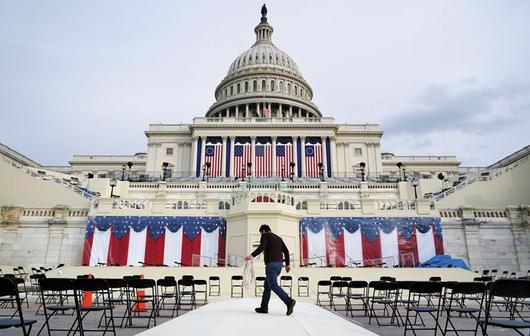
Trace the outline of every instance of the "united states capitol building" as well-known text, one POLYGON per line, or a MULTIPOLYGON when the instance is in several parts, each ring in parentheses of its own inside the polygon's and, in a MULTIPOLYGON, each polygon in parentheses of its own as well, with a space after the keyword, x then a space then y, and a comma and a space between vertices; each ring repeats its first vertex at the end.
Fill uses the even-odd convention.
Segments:
POLYGON ((303 259, 299 224, 302 219, 318 217, 439 218, 442 227, 444 253, 463 259, 474 269, 502 267, 516 271, 530 269, 530 167, 528 146, 486 167, 462 167, 456 156, 401 156, 381 152, 384 131, 376 124, 350 124, 332 117, 334 111, 322 111, 313 102, 313 91, 293 59, 273 43, 273 30, 264 7, 259 24, 254 28, 255 42, 229 65, 227 73, 217 86, 214 93, 215 100, 207 111, 199 111, 191 124, 151 124, 146 129, 147 150, 128 156, 106 155, 75 155, 66 167, 45 167, 4 145, 0 145, 0 265, 31 264, 81 264, 87 223, 91 216, 202 216, 219 217, 226 221, 226 249, 223 258, 229 261, 246 255, 259 243, 258 227, 266 222, 284 238, 295 260, 303 259))

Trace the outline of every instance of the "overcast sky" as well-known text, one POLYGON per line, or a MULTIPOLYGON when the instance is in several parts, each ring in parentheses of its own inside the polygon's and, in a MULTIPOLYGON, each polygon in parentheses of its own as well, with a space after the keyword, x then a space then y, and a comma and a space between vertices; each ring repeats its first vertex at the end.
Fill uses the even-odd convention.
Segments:
MULTIPOLYGON (((274 27, 273 42, 293 58, 314 92, 314 102, 325 116, 331 116, 341 123, 379 123, 383 129, 382 150, 401 155, 456 155, 465 166, 488 165, 530 143, 530 1, 349 1, 293 1, 267 1, 269 22, 274 27)), ((254 43, 253 29, 259 20, 262 1, 6 1, 0 1, 0 141, 42 164, 63 166, 75 154, 131 154, 147 150, 144 132, 150 123, 171 123, 190 122, 194 116, 202 116, 214 101, 213 92, 235 57, 254 43)))

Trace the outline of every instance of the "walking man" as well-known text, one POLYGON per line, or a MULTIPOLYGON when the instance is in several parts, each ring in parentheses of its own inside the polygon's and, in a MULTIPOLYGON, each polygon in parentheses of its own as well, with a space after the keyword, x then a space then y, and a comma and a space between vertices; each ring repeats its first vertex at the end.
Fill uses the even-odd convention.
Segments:
POLYGON ((262 297, 261 306, 254 310, 258 313, 268 313, 268 305, 272 291, 287 305, 287 311, 286 315, 291 315, 296 301, 288 296, 288 295, 278 284, 277 279, 281 272, 283 265, 282 253, 285 258, 286 272, 290 272, 290 265, 289 252, 283 240, 277 235, 273 233, 268 225, 261 225, 259 231, 261 234, 260 246, 250 255, 245 258, 246 261, 251 260, 262 252, 264 252, 264 256, 266 277, 264 284, 264 289, 262 297))

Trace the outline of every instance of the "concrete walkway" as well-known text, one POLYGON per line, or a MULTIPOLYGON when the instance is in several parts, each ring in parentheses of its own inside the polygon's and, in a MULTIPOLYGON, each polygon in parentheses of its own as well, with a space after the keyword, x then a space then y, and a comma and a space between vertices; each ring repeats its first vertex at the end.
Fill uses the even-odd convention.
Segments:
POLYGON ((242 299, 231 299, 223 302, 211 303, 177 318, 173 319, 139 334, 143 336, 168 336, 189 334, 191 331, 194 336, 207 335, 211 336, 232 335, 251 335, 255 336, 264 335, 288 335, 293 336, 302 335, 306 336, 343 335, 362 336, 377 335, 335 314, 312 304, 297 302, 294 313, 290 316, 285 316, 286 306, 278 299, 271 300, 268 314, 258 314, 254 312, 254 308, 259 306, 260 301, 256 298, 244 298, 242 299))

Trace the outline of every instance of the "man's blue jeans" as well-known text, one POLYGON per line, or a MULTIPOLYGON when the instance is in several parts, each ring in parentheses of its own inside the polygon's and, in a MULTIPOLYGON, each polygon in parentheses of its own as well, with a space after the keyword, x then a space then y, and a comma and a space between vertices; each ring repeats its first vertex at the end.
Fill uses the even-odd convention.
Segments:
POLYGON ((283 266, 281 262, 272 262, 267 264, 265 269, 266 277, 264 284, 264 289, 262 297, 261 306, 263 308, 268 309, 268 304, 270 300, 271 294, 271 289, 286 305, 290 298, 289 298, 288 294, 278 285, 277 279, 281 272, 283 266))

